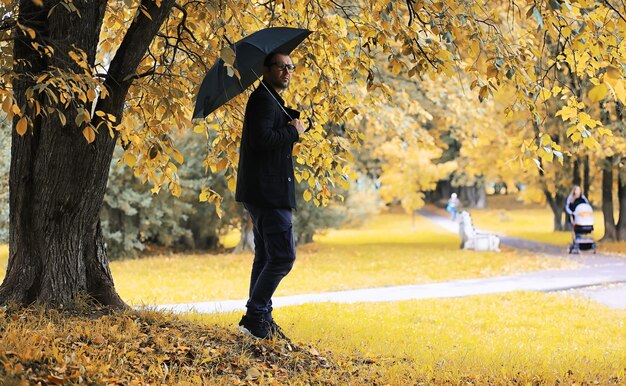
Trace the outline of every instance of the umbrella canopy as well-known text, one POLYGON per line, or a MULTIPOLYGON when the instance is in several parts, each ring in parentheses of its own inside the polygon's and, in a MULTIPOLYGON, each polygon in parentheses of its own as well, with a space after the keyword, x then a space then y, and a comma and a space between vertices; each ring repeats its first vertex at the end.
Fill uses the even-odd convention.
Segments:
POLYGON ((193 118, 203 118, 248 88, 262 73, 263 60, 270 52, 281 52, 289 54, 312 32, 306 29, 283 27, 274 27, 258 31, 229 46, 235 53, 234 66, 240 74, 240 80, 235 76, 229 76, 223 59, 219 58, 207 73, 198 92, 193 118))

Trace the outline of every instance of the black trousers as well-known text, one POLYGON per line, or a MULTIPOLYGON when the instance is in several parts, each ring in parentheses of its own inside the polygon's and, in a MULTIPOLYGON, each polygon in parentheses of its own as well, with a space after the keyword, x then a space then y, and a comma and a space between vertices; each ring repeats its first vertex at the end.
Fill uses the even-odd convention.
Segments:
POLYGON ((252 268, 249 292, 249 298, 246 305, 248 315, 254 317, 262 317, 269 321, 272 321, 272 303, 271 299, 280 282, 290 271, 293 266, 296 257, 294 240, 292 228, 292 214, 291 209, 261 208, 247 203, 243 204, 252 217, 255 248, 255 254, 252 268))

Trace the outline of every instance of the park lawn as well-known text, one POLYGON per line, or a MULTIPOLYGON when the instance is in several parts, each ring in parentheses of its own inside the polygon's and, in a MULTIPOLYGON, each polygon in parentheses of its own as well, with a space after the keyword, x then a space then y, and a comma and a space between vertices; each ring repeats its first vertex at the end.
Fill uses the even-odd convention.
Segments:
MULTIPOLYGON (((563 259, 547 258, 507 249, 500 253, 464 251, 459 249, 459 236, 440 229, 424 218, 417 217, 414 225, 410 216, 402 214, 384 214, 376 217, 360 228, 328 231, 325 235, 317 237, 315 242, 298 248, 296 265, 292 271, 281 284, 276 295, 286 295, 395 285, 416 284, 467 278, 488 277, 540 270, 569 268, 576 267, 575 263, 563 259)), ((213 255, 209 254, 189 255, 180 254, 111 262, 111 268, 116 286, 122 298, 134 305, 147 304, 165 304, 214 300, 241 299, 246 297, 252 253, 213 255)))
POLYGON ((230 313, 210 315, 187 314, 180 317, 152 311, 112 313, 90 307, 64 311, 35 309, 17 310, 0 308, 0 383, 9 385, 34 384, 191 384, 216 385, 255 384, 393 385, 441 384, 456 385, 620 385, 626 383, 626 311, 610 309, 581 297, 567 295, 519 292, 466 298, 359 304, 321 303, 275 309, 274 316, 295 343, 280 341, 258 341, 238 333, 234 326, 241 315, 230 313))
MULTIPOLYGON (((359 357, 371 362, 380 379, 379 384, 403 385, 420 383, 435 384, 624 384, 626 380, 626 311, 611 309, 582 297, 528 292, 517 292, 455 299, 441 299, 380 303, 363 303, 351 304, 321 303, 281 308, 274 311, 275 317, 289 336, 296 342, 306 342, 318 348, 323 355, 327 350, 336 356, 359 357)), ((234 312, 214 315, 188 314, 187 318, 234 329, 240 315, 234 312)))
MULTIPOLYGON (((353 229, 331 230, 316 238, 316 242, 298 248, 296 265, 281 284, 276 294, 281 295, 433 282, 469 278, 488 277, 548 269, 574 268, 575 263, 562 259, 540 257, 506 248, 500 253, 459 250, 459 236, 437 228, 428 220, 418 216, 414 219, 405 214, 382 214, 371 219, 367 224, 353 229)), ((111 262, 110 266, 119 294, 132 305, 165 304, 214 300, 241 299, 246 297, 252 253, 237 254, 174 254, 111 262)), ((0 274, 4 275, 6 255, 0 266, 0 274)))
MULTIPOLYGON (((419 216, 414 219, 405 214, 381 214, 359 228, 331 230, 316 238, 316 242, 298 248, 296 265, 277 290, 277 296, 284 295, 396 285, 415 284, 469 278, 491 277, 539 270, 577 267, 574 262, 562 259, 542 257, 506 248, 500 253, 459 250, 459 237, 435 226, 428 220, 419 216)), ((110 266, 119 294, 132 305, 165 304, 214 300, 241 299, 246 297, 252 253, 237 254, 174 254, 111 262, 110 266)), ((0 275, 4 275, 6 259, 6 253, 0 264, 0 275)))

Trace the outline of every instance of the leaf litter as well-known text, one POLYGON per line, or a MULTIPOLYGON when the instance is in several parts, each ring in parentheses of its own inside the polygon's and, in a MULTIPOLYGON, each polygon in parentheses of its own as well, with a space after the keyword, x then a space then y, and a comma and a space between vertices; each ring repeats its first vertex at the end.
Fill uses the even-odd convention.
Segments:
POLYGON ((220 326, 182 320, 175 315, 152 311, 116 313, 105 311, 84 313, 31 308, 20 310, 0 310, 0 377, 5 385, 58 385, 81 384, 132 385, 165 384, 228 384, 241 385, 326 384, 330 385, 353 384, 384 385, 373 361, 335 355, 309 345, 278 340, 257 340, 220 326))

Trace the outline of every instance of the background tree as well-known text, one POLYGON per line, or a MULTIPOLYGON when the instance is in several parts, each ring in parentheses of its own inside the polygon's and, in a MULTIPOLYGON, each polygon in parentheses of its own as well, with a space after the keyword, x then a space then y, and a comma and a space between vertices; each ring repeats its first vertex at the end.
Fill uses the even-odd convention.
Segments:
MULTIPOLYGON (((604 219, 604 226, 605 232, 602 239, 609 241, 626 240, 626 183, 624 159, 626 148, 626 130, 624 124, 624 105, 618 101, 604 100, 598 105, 602 111, 602 119, 604 124, 612 129, 615 136, 614 140, 607 144, 595 154, 600 172, 601 182, 602 211, 604 219)), ((601 96, 600 93, 593 96, 601 96)))

